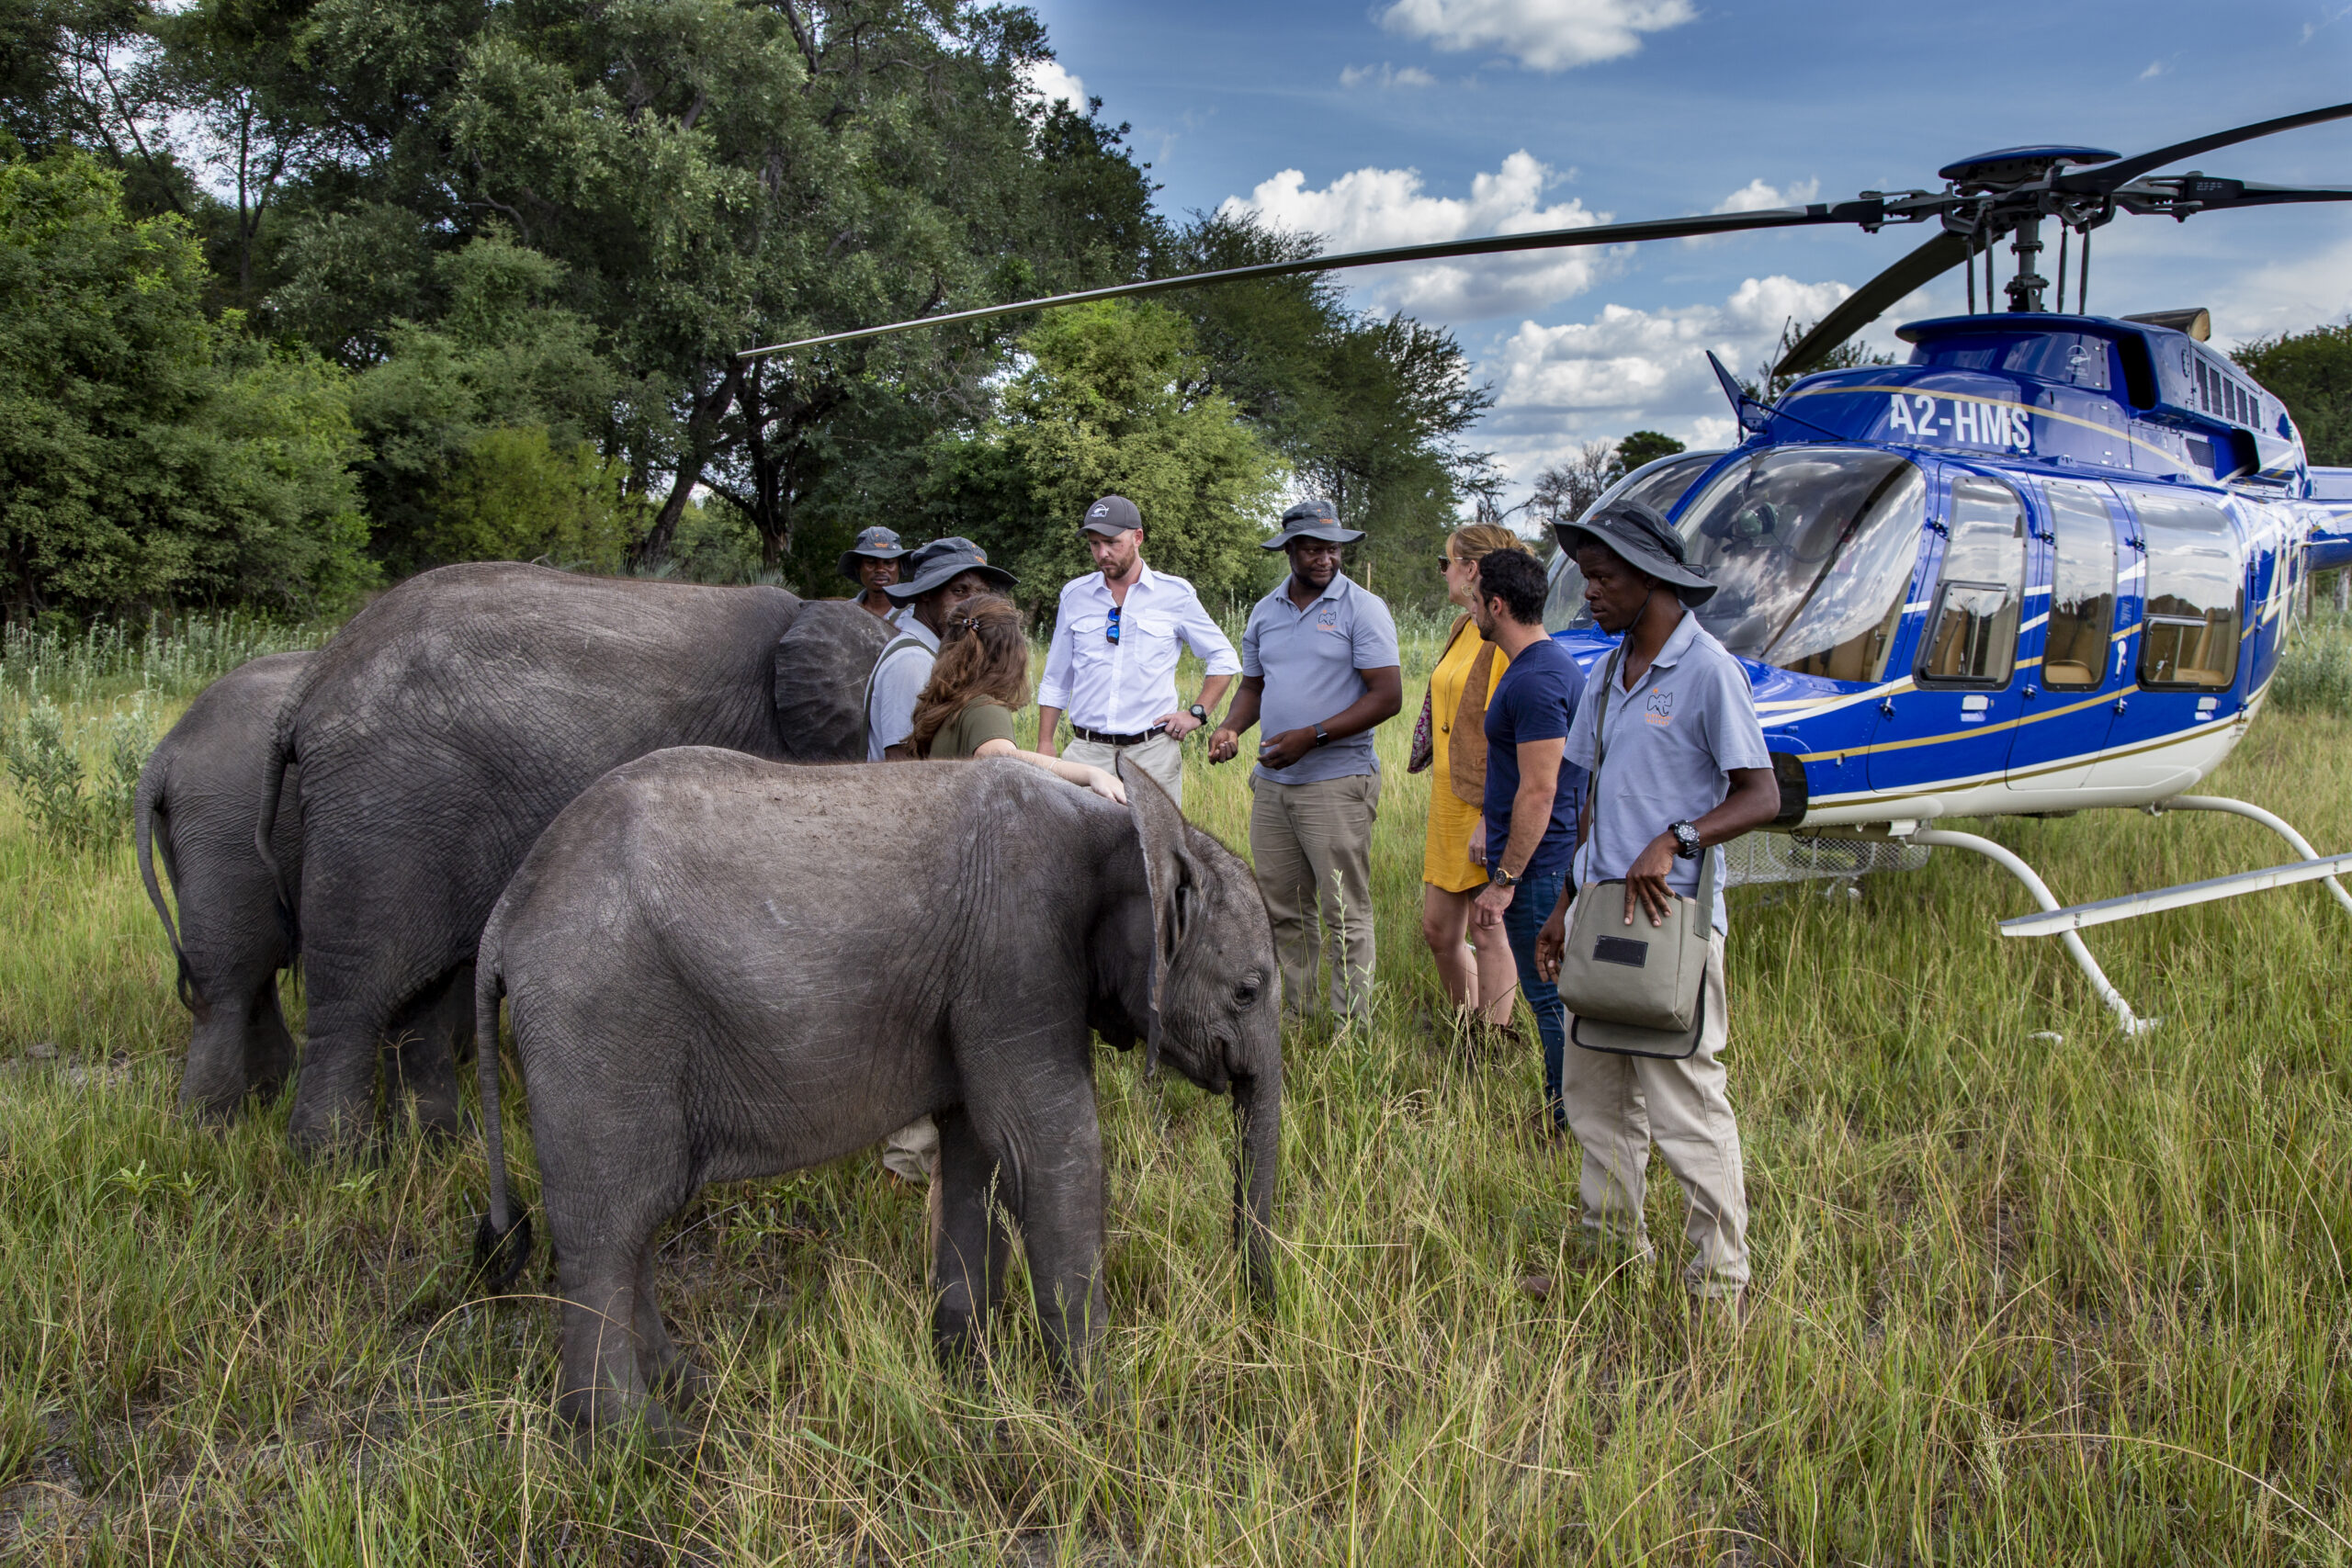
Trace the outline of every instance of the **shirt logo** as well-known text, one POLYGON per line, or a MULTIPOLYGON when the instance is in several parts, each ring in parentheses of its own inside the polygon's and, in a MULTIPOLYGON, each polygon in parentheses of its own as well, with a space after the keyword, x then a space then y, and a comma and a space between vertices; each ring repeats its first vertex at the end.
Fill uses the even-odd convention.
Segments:
POLYGON ((1670 725, 1673 701, 1673 694, 1669 691, 1655 691, 1648 696, 1644 721, 1654 726, 1670 725))
POLYGON ((1317 623, 1318 629, 1337 632, 1337 605, 1324 607, 1319 613, 1317 623))

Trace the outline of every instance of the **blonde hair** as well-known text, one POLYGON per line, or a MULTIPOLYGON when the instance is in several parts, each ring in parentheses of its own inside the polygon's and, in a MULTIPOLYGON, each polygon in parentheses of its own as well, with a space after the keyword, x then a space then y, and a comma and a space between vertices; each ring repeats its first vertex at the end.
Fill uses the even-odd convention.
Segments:
POLYGON ((1456 528, 1447 536, 1446 550, 1455 561, 1475 564, 1495 551, 1510 548, 1527 549, 1526 542, 1502 524, 1489 522, 1475 522, 1456 528))
POLYGON ((967 599, 944 628, 940 651, 930 678, 918 697, 913 715, 912 747, 915 757, 927 758, 937 731, 976 702, 992 701, 1015 711, 1025 702, 1029 649, 1019 610, 1009 601, 992 593, 967 599))

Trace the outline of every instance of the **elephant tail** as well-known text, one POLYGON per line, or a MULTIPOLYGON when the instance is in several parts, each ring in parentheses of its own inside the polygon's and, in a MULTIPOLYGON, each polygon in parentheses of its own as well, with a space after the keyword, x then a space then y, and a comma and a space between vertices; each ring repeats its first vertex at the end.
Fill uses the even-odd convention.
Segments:
POLYGON ((286 869, 280 865, 274 846, 278 808, 287 773, 293 760, 292 738, 285 716, 281 714, 263 770, 262 792, 255 830, 255 847, 276 891, 276 914, 288 944, 289 961, 300 954, 300 944, 295 890, 288 886, 286 869))
POLYGON ((144 887, 166 933, 176 964, 176 989, 182 1004, 193 1010, 199 997, 171 908, 164 896, 153 866, 159 831, 167 868, 170 863, 168 826, 164 818, 165 804, 164 777, 168 768, 168 750, 159 747, 142 772, 136 787, 132 810, 135 853, 144 887))
POLYGON ((477 962, 475 992, 477 1069, 490 1195, 490 1211, 479 1219, 475 1237, 475 1273, 485 1290, 493 1293, 504 1292, 523 1271, 534 1247, 529 1214, 514 1212, 503 1148, 497 1012, 503 987, 492 935, 487 931, 477 962))

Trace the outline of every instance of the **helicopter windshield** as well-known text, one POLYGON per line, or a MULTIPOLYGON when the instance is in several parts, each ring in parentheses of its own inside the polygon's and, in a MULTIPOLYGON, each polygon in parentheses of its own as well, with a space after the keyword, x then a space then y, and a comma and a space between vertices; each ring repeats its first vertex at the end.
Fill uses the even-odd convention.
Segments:
MULTIPOLYGON (((1623 499, 1642 502, 1663 514, 1669 513, 1682 496, 1722 454, 1721 450, 1682 454, 1643 467, 1609 488, 1577 516, 1589 516, 1602 506, 1623 499)), ((1572 558, 1564 551, 1555 556, 1551 584, 1546 600, 1544 625, 1552 630, 1592 627, 1593 622, 1584 600, 1585 579, 1572 558)))
POLYGON ((1901 457, 1877 451, 1807 447, 1770 451, 1723 473, 1691 503, 1678 525, 1694 565, 1718 583, 1718 592, 1693 613, 1730 652, 1795 671, 1857 682, 1880 681, 1901 613, 1925 519, 1926 481, 1917 468, 1901 457))

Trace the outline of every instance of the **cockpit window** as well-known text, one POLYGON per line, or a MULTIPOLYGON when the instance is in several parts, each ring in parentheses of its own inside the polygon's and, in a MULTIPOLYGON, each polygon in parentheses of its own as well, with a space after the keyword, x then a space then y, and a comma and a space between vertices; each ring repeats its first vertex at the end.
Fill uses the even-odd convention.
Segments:
POLYGON ((1804 446, 1767 452, 1722 474, 1690 504, 1679 525, 1693 564, 1717 582, 1719 591, 1694 613, 1732 653, 1804 673, 1857 682, 1880 681, 1900 617, 1925 517, 1926 482, 1916 466, 1889 453, 1804 446))
MULTIPOLYGON (((1713 463, 1722 457, 1720 450, 1680 455, 1643 468, 1608 489, 1578 516, 1589 515, 1602 506, 1623 499, 1636 500, 1666 515, 1713 463)), ((1585 581, 1574 561, 1564 553, 1556 557, 1545 607, 1544 625, 1554 632, 1568 627, 1589 627, 1593 625, 1583 597, 1585 581)))

